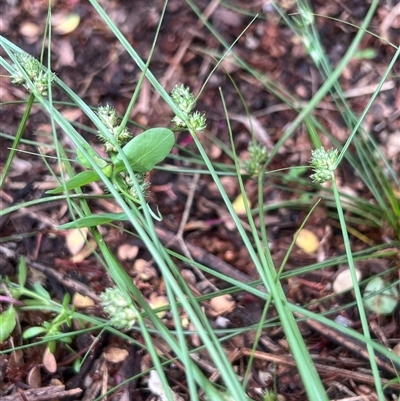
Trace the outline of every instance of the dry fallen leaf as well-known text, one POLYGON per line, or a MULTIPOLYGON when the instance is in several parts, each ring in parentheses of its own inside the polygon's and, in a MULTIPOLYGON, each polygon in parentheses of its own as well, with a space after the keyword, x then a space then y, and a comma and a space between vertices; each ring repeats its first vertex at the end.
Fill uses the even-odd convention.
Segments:
POLYGON ((211 299, 210 303, 209 304, 211 309, 210 313, 212 316, 216 316, 232 311, 236 304, 232 297, 229 295, 222 295, 211 299))
POLYGON ((41 386, 41 378, 42 380, 41 374, 41 370, 39 365, 35 365, 32 369, 30 369, 27 375, 26 381, 28 385, 32 388, 40 388, 41 386))
POLYGON ((137 274, 140 279, 144 281, 148 281, 152 279, 157 276, 157 272, 156 270, 150 263, 143 259, 137 259, 134 263, 133 269, 137 274))
POLYGON ((105 348, 107 349, 103 352, 103 355, 104 359, 111 363, 115 363, 114 364, 122 362, 127 358, 129 354, 127 350, 122 348, 114 347, 110 346, 112 347, 105 348))
POLYGON ((399 357, 400 357, 400 343, 398 343, 393 347, 392 352, 399 357))
MULTIPOLYGON (((351 277, 351 273, 349 269, 346 269, 341 272, 337 275, 335 280, 333 284, 333 291, 336 293, 340 293, 347 290, 352 289, 354 286, 351 277)), ((355 269, 357 280, 359 282, 362 276, 361 271, 357 269, 355 269)))
POLYGON ((74 263, 79 263, 85 260, 93 253, 97 246, 97 243, 94 238, 91 238, 85 246, 75 255, 69 260, 74 263))
POLYGON ((135 259, 138 254, 140 248, 136 245, 126 244, 122 244, 124 245, 119 246, 117 253, 118 259, 122 261, 131 260, 135 259))
MULTIPOLYGON (((150 389, 151 392, 159 397, 161 401, 166 401, 170 398, 167 396, 167 392, 162 383, 157 371, 153 370, 150 371, 150 376, 148 381, 148 385, 150 389)), ((183 398, 181 397, 177 394, 170 388, 169 387, 169 391, 172 396, 173 401, 183 401, 183 398)))
MULTIPOLYGON (((162 307, 167 306, 169 305, 169 301, 167 297, 163 296, 153 296, 155 297, 150 297, 150 304, 153 309, 161 308, 162 307)), ((166 311, 161 311, 157 313, 157 316, 161 319, 166 316, 166 311)))
POLYGON ((254 135, 259 142, 264 145, 270 150, 274 149, 274 145, 267 131, 262 123, 256 118, 252 116, 233 114, 232 113, 228 116, 233 120, 236 120, 245 126, 250 132, 254 133, 254 135))
POLYGON ((61 112, 62 116, 66 118, 69 121, 76 121, 80 119, 82 117, 83 113, 81 109, 75 108, 70 108, 66 109, 61 112))
POLYGON ((311 231, 307 229, 302 229, 298 234, 297 238, 296 239, 296 245, 304 252, 308 254, 314 254, 318 249, 320 243, 318 237, 311 231))
POLYGON ((72 304, 77 308, 85 308, 90 307, 95 305, 95 304, 94 300, 88 297, 78 293, 74 293, 72 299, 72 304))
POLYGON ((20 33, 27 38, 31 39, 32 41, 36 41, 38 38, 41 32, 41 28, 36 24, 31 22, 23 22, 20 26, 20 33))
POLYGON ((67 233, 66 238, 66 244, 67 248, 72 256, 76 255, 83 247, 86 241, 88 232, 88 227, 83 227, 85 228, 77 229, 79 228, 69 230, 67 233))
POLYGON ((51 353, 48 347, 47 346, 43 355, 43 365, 46 370, 50 373, 55 373, 57 370, 57 363, 54 354, 51 353))

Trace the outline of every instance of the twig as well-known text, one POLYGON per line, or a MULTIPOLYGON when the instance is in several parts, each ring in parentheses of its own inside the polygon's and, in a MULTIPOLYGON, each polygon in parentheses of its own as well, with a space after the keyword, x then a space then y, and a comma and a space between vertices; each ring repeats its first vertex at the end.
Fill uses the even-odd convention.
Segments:
POLYGON ((40 263, 35 262, 28 258, 27 259, 27 264, 38 270, 43 273, 48 277, 51 277, 55 279, 63 285, 68 288, 83 295, 90 297, 92 299, 98 304, 100 303, 100 299, 95 292, 90 289, 89 287, 84 284, 67 277, 63 274, 55 270, 51 267, 46 266, 40 263))
MULTIPOLYGON (((59 386, 51 386, 34 389, 23 391, 23 395, 30 401, 42 401, 54 399, 60 399, 64 398, 73 399, 77 399, 80 394, 82 393, 82 389, 78 388, 73 389, 69 390, 65 390, 64 384, 59 386)), ((17 393, 12 395, 2 397, 2 401, 21 401, 22 399, 21 394, 17 393)))
MULTIPOLYGON (((316 363, 314 365, 318 372, 321 373, 353 380, 371 385, 375 384, 374 380, 372 376, 367 374, 354 371, 316 363)), ((241 351, 244 356, 253 356, 258 359, 275 363, 287 365, 291 366, 296 367, 296 363, 293 357, 280 355, 274 355, 259 351, 255 351, 251 349, 243 348, 242 347, 241 351)), ((400 389, 400 384, 382 378, 381 381, 383 386, 387 386, 391 388, 400 389)))

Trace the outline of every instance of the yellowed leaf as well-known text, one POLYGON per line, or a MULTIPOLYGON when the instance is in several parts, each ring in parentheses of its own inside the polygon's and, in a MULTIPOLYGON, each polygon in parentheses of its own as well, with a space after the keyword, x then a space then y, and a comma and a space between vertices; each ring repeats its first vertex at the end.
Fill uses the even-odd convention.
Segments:
POLYGON ((243 197, 242 194, 239 194, 233 202, 233 204, 232 204, 235 211, 238 215, 244 215, 246 211, 245 206, 245 199, 247 202, 250 209, 251 206, 250 201, 246 198, 243 197))
POLYGON ((129 355, 129 352, 125 349, 111 346, 107 348, 106 348, 103 354, 104 359, 111 363, 120 363, 124 361, 129 355))
POLYGON ((79 14, 75 13, 72 13, 68 14, 60 14, 54 17, 53 16, 52 22, 54 29, 55 32, 61 35, 63 35, 68 34, 72 32, 78 27, 80 22, 80 18, 79 14))
POLYGON ((311 231, 307 229, 302 229, 299 233, 296 239, 296 245, 304 252, 308 254, 312 254, 316 252, 318 250, 319 244, 320 243, 318 237, 311 231))
POLYGON ((95 304, 94 300, 90 298, 79 293, 74 293, 72 299, 72 304, 77 308, 84 308, 92 306, 96 305, 95 304))

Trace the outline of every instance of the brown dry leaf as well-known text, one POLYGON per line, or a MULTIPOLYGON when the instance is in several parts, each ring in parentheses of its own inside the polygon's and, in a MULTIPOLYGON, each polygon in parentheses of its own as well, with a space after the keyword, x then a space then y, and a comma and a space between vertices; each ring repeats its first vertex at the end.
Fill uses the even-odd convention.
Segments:
POLYGON ((222 151, 221 147, 216 145, 212 144, 207 151, 207 153, 211 160, 217 160, 221 157, 222 151))
POLYGON ((140 279, 144 281, 148 281, 155 277, 157 277, 157 272, 156 270, 150 263, 143 259, 137 259, 134 263, 133 269, 138 275, 140 279))
POLYGON ((53 378, 51 379, 49 384, 52 386, 57 386, 65 384, 59 379, 57 378, 53 378))
MULTIPOLYGON (((245 202, 245 198, 241 195, 243 194, 239 194, 233 202, 233 208, 238 215, 243 215, 246 213, 245 202)), ((246 198, 246 202, 247 202, 249 208, 251 208, 251 204, 248 198, 246 198)))
MULTIPOLYGON (((150 372, 150 376, 148 382, 148 388, 149 386, 151 392, 156 395, 158 396, 160 401, 166 401, 169 399, 166 394, 166 391, 157 372, 155 370, 151 370, 150 372)), ((170 388, 170 393, 172 394, 173 400, 174 401, 184 401, 184 399, 177 394, 170 388)))
POLYGON ((266 146, 268 150, 271 150, 275 147, 267 131, 257 118, 252 116, 233 114, 228 115, 232 120, 236 120, 242 124, 247 128, 249 132, 253 132, 255 137, 261 144, 266 146))
POLYGON ((53 48, 58 57, 58 67, 63 66, 67 66, 74 67, 76 66, 75 57, 75 51, 73 46, 72 45, 70 40, 60 40, 57 46, 53 48))
POLYGON ((50 351, 48 347, 47 346, 43 355, 43 365, 46 370, 50 373, 55 373, 57 370, 57 363, 55 357, 50 351))
POLYGON ((71 258, 70 261, 74 263, 79 263, 85 260, 93 253, 97 246, 97 242, 92 238, 93 239, 90 239, 87 245, 83 247, 81 251, 71 258))
POLYGON ((109 362, 114 364, 122 362, 128 357, 129 353, 126 349, 119 348, 115 347, 109 347, 103 352, 103 356, 105 360, 109 362))
POLYGON ((190 231, 199 230, 206 231, 204 230, 209 230, 211 227, 209 223, 202 220, 192 220, 187 223, 184 228, 184 231, 190 231))
POLYGON ((387 142, 385 148, 385 149, 387 156, 390 160, 394 159, 400 155, 400 135, 398 131, 397 133, 393 133, 388 136, 387 142))
POLYGON ((136 245, 126 244, 124 244, 120 246, 119 245, 117 253, 118 259, 122 261, 131 260, 135 259, 138 254, 140 248, 136 245))
MULTIPOLYGON (((150 304, 153 309, 161 308, 162 307, 167 306, 169 305, 169 301, 167 297, 163 296, 157 296, 154 294, 155 296, 150 296, 150 304)), ((166 313, 166 311, 161 311, 157 313, 157 316, 161 319, 165 317, 166 313)))
POLYGON ((82 110, 77 108, 70 108, 66 109, 61 112, 62 116, 66 118, 69 121, 77 121, 83 114, 82 110))
POLYGON ((75 13, 65 14, 66 13, 61 13, 52 16, 52 23, 55 32, 61 35, 68 34, 72 32, 78 27, 80 22, 80 18, 79 14, 75 13))
POLYGON ((385 40, 390 40, 389 30, 392 28, 396 29, 396 26, 398 29, 398 21, 396 24, 396 19, 399 20, 400 12, 400 3, 397 4, 397 5, 393 7, 382 22, 379 29, 380 36, 385 40))
POLYGON ((90 307, 95 305, 95 304, 94 300, 90 298, 79 293, 74 293, 72 299, 72 304, 77 308, 85 308, 90 307))
POLYGON ((27 160, 19 158, 20 157, 14 157, 13 159, 12 166, 12 170, 8 177, 11 177, 18 176, 24 173, 28 173, 32 171, 33 170, 33 166, 31 162, 27 160))
MULTIPOLYGON (((342 271, 336 276, 334 283, 333 281, 333 291, 336 293, 340 293, 342 292, 353 288, 353 283, 351 278, 351 274, 349 269, 346 269, 342 271)), ((355 269, 358 283, 359 282, 362 276, 361 271, 357 269, 355 269)))
POLYGON ((313 254, 318 250, 320 242, 319 241, 318 237, 311 231, 307 229, 302 229, 298 234, 297 238, 296 239, 296 244, 301 250, 307 254, 313 254))
POLYGON ((86 241, 88 232, 88 228, 84 226, 84 228, 77 229, 79 228, 69 230, 66 236, 66 245, 71 255, 75 255, 80 251, 81 251, 86 241))
POLYGON ((231 312, 235 306, 236 303, 230 295, 222 295, 211 299, 210 304, 209 303, 211 310, 212 308, 211 314, 212 316, 216 316, 220 315, 224 313, 231 312))
POLYGON ((27 384, 32 388, 40 388, 41 386, 41 379, 42 379, 41 375, 41 371, 39 365, 36 365, 28 372, 26 380, 27 384))

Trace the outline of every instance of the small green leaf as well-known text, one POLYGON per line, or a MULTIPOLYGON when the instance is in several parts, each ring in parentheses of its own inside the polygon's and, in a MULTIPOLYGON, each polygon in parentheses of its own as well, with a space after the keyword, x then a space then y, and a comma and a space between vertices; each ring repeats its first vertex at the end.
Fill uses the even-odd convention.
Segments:
POLYGON ((79 173, 66 183, 65 186, 62 185, 50 191, 45 192, 48 194, 55 194, 62 193, 66 187, 66 190, 71 190, 79 188, 88 184, 96 181, 100 179, 97 173, 93 170, 88 170, 80 173, 79 173))
POLYGON ((80 358, 76 358, 73 363, 73 369, 75 373, 79 373, 81 368, 82 359, 80 358))
MULTIPOLYGON (((88 148, 90 149, 86 149, 89 155, 95 162, 100 168, 104 168, 107 164, 107 162, 99 156, 98 155, 92 148, 88 148)), ((89 161, 78 148, 77 150, 77 154, 76 161, 83 166, 87 168, 92 168, 92 166, 89 161)))
POLYGON ((16 312, 13 306, 10 306, 7 310, 0 314, 0 343, 3 342, 8 339, 14 329, 14 328, 16 324, 16 312))
POLYGON ((36 337, 46 333, 47 330, 43 327, 39 326, 33 326, 35 327, 31 327, 24 331, 23 336, 24 339, 28 339, 36 337))
POLYGON ((388 315, 392 313, 395 309, 398 302, 398 298, 399 294, 394 285, 390 287, 385 289, 387 285, 383 279, 379 277, 376 277, 370 280, 365 289, 364 294, 364 301, 365 305, 368 309, 374 313, 381 315, 388 315), (372 294, 376 293, 376 295, 372 294))
POLYGON ((367 49, 360 50, 355 53, 353 57, 357 60, 367 59, 368 60, 374 59, 378 55, 378 51, 376 49, 372 48, 365 48, 367 49))
POLYGON ((74 221, 64 224, 58 227, 60 229, 67 229, 76 228, 91 227, 104 224, 110 223, 113 221, 127 221, 128 219, 125 213, 104 213, 106 214, 90 215, 92 216, 83 217, 74 221))
POLYGON ((73 340, 72 339, 70 336, 64 336, 60 338, 59 341, 67 344, 71 344, 73 340))
POLYGON ((49 342, 47 346, 48 350, 51 354, 54 354, 56 350, 57 342, 53 340, 49 341, 49 342))
MULTIPOLYGON (((175 142, 173 131, 165 128, 152 128, 135 137, 124 146, 122 150, 127 158, 133 171, 138 172, 146 172, 151 170, 169 154, 175 142)), ((126 169, 120 153, 118 154, 115 161, 115 172, 120 172, 126 169)))
POLYGON ((35 282, 33 285, 34 291, 40 296, 45 299, 50 300, 51 300, 50 294, 48 292, 39 282, 35 282))
POLYGON ((26 261, 24 257, 22 256, 19 261, 18 266, 18 282, 20 286, 20 287, 24 287, 26 282, 27 274, 27 270, 26 261))
POLYGON ((64 296, 62 302, 62 304, 63 308, 68 309, 69 304, 71 300, 71 297, 69 293, 67 292, 64 296))

